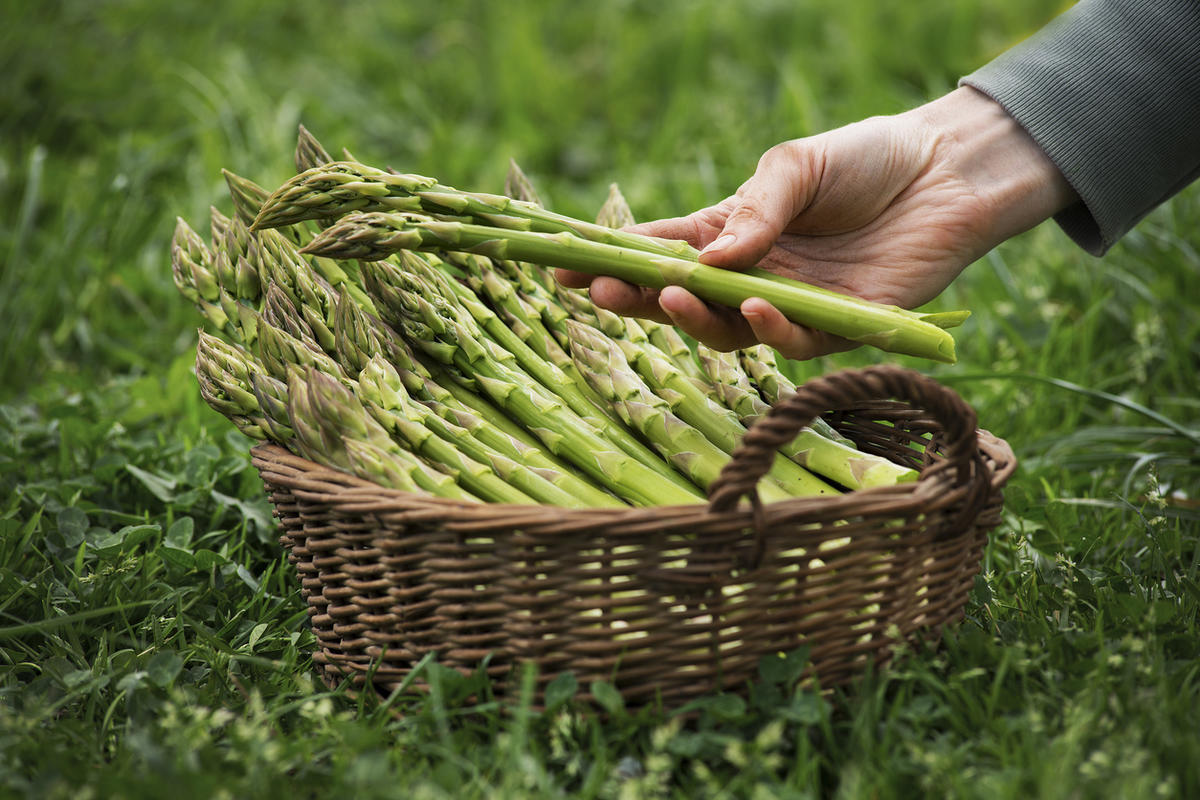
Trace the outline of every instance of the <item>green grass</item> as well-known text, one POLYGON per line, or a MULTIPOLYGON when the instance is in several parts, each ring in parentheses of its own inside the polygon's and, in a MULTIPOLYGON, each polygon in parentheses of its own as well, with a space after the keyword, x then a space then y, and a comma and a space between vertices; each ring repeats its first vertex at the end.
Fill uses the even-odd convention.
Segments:
MULTIPOLYGON (((546 713, 491 703, 485 682, 425 667, 435 692, 425 700, 357 701, 315 682, 305 612, 241 435, 201 402, 190 369, 199 318, 170 284, 167 247, 176 214, 201 228, 211 203, 225 210, 221 166, 273 186, 288 176, 295 126, 302 121, 329 146, 464 187, 499 189, 509 156, 521 162, 555 209, 587 217, 618 180, 641 218, 683 213, 732 192, 769 145, 935 97, 962 74, 1045 21, 1052 11, 1034 0, 939 0, 922 4, 833 2, 608 2, 555 10, 547 2, 291 3, 0 2, 0 205, 0 726, 0 796, 7 797, 822 797, 1182 797, 1200 794, 1200 428, 1199 191, 1194 187, 1151 215, 1102 261, 1087 257, 1049 225, 1008 243, 969 269, 938 305, 973 308, 952 368, 907 361, 959 390, 1022 460, 965 619, 936 650, 918 650, 828 700, 791 689, 792 662, 769 663, 747 697, 711 697, 688 722, 655 709, 626 711, 613 695, 606 720, 583 713, 562 682, 558 708, 546 713)), ((880 359, 860 351, 792 367, 799 377, 880 359)))

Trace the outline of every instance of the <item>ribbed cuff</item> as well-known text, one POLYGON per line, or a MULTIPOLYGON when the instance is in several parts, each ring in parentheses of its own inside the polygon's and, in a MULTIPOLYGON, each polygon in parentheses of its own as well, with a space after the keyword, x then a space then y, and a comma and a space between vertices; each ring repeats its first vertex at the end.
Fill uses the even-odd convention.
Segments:
POLYGON ((992 97, 1025 128, 1063 174, 1083 202, 1056 215, 1055 220, 1073 240, 1089 252, 1099 256, 1149 212, 1200 175, 1200 3, 1196 0, 1083 0, 1039 32, 960 81, 992 97))

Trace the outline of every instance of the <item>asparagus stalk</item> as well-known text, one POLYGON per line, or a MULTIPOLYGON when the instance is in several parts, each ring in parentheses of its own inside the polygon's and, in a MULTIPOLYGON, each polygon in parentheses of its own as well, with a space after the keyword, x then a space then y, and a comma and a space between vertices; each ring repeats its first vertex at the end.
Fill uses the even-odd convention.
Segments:
POLYGON ((694 503, 702 499, 698 492, 683 488, 619 449, 605 438, 604 433, 570 410, 563 401, 514 366, 514 356, 485 338, 478 338, 457 319, 435 307, 436 295, 423 289, 413 275, 397 286, 378 279, 373 268, 364 270, 368 290, 388 322, 403 329, 407 338, 432 358, 438 359, 473 377, 487 396, 523 423, 552 453, 562 456, 622 498, 641 506, 694 503))
MULTIPOLYGON (((262 412, 262 416, 267 424, 263 427, 272 441, 287 447, 294 436, 294 431, 290 426, 290 419, 288 411, 288 399, 286 383, 256 370, 250 376, 252 390, 262 412)), ((243 349, 242 353, 249 359, 251 355, 243 349)))
POLYGON ((172 278, 179 292, 194 304, 204 317, 217 329, 225 332, 235 339, 240 337, 239 309, 235 299, 221 286, 215 266, 215 257, 202 240, 182 219, 177 219, 171 247, 172 278))
POLYGON ((444 461, 446 450, 461 452, 463 456, 490 467, 496 475, 538 502, 567 507, 587 507, 597 505, 613 507, 626 505, 614 497, 595 490, 580 496, 562 487, 564 474, 554 469, 535 469, 489 446, 476 434, 484 424, 476 419, 473 428, 462 427, 448 421, 409 397, 397 372, 383 359, 375 356, 358 375, 358 394, 364 405, 384 427, 408 441, 414 448, 426 451, 428 457, 444 461), (436 442, 429 440, 429 433, 441 439, 436 442))
POLYGON ((609 191, 605 201, 597 215, 596 221, 597 225, 615 229, 619 229, 635 224, 635 218, 629 205, 616 183, 612 183, 609 187, 609 191))
POLYGON ((465 500, 470 499, 450 476, 433 470, 413 455, 402 450, 392 450, 369 443, 343 437, 343 445, 351 471, 356 475, 384 487, 415 493, 425 492, 439 497, 465 500))
MULTIPOLYGON (((775 351, 764 344, 755 344, 754 347, 738 350, 738 359, 746 373, 752 379, 758 392, 769 405, 776 405, 796 392, 796 384, 782 372, 775 358, 775 351)), ((831 439, 849 447, 857 447, 853 440, 841 434, 838 430, 818 416, 810 427, 827 439, 831 439)))
POLYGON ((223 169, 222 173, 232 200, 236 218, 248 226, 252 225, 263 204, 269 197, 269 193, 254 181, 239 175, 227 169, 223 169))
MULTIPOLYGON (((565 233, 598 242, 696 263, 699 252, 683 241, 659 239, 590 223, 548 211, 533 203, 498 195, 464 192, 438 183, 434 178, 385 172, 355 162, 333 162, 298 174, 273 193, 255 222, 258 227, 273 227, 320 217, 336 217, 354 210, 423 212, 432 215, 465 215, 480 223, 523 231, 565 233)), ((879 305, 791 281, 757 267, 739 274, 788 288, 803 287, 825 297, 841 298, 840 312, 866 302, 867 308, 879 305)), ((884 305, 894 317, 899 316, 944 329, 961 324, 969 312, 958 311, 927 314, 884 305)), ((704 297, 713 301, 736 307, 742 299, 763 293, 744 294, 743 290, 756 287, 752 282, 720 297, 704 297)), ((791 318, 789 306, 779 309, 791 318)), ((793 320, 807 324, 806 319, 793 320)))
MULTIPOLYGON (((473 415, 487 422, 484 435, 514 440, 523 447, 533 450, 539 448, 536 440, 483 397, 479 396, 461 380, 435 364, 426 364, 417 359, 405 339, 380 318, 364 310, 342 294, 335 310, 335 340, 339 360, 349 373, 360 371, 374 354, 382 354, 396 369, 408 391, 422 401, 426 401, 446 419, 457 422, 452 416, 462 413, 473 415)), ((560 468, 563 464, 555 462, 535 465, 560 468)))
MULTIPOLYGON (((452 499, 473 500, 478 499, 455 481, 455 476, 432 467, 408 453, 391 439, 386 430, 369 415, 351 392, 335 379, 315 369, 304 369, 291 365, 288 370, 289 415, 296 434, 295 441, 303 456, 319 463, 332 465, 394 488, 408 489, 412 484, 431 494, 452 499), (391 473, 402 468, 411 480, 392 481, 391 473), (372 461, 369 454, 375 454, 383 464, 372 461), (351 442, 359 442, 367 447, 357 447, 351 442)), ((514 492, 511 497, 521 496, 514 492)))
POLYGON ((461 308, 480 329, 480 336, 485 334, 515 358, 516 365, 547 390, 559 396, 570 410, 599 430, 603 430, 608 440, 630 455, 687 490, 691 488, 651 450, 627 431, 616 416, 608 414, 605 406, 596 403, 581 390, 581 386, 561 369, 534 351, 468 289, 435 269, 418 254, 411 254, 404 264, 410 269, 402 274, 385 261, 377 265, 393 284, 405 281, 406 274, 422 279, 425 286, 431 287, 444 302, 441 313, 456 315, 461 322, 464 318, 456 312, 461 308))
MULTIPOLYGON (((454 476, 463 488, 485 501, 505 503, 525 504, 538 502, 523 490, 532 480, 525 480, 533 474, 521 470, 515 462, 497 457, 488 458, 488 463, 481 463, 472 456, 482 452, 464 432, 449 432, 441 420, 431 414, 418 414, 415 407, 383 408, 380 404, 386 400, 374 391, 375 385, 358 383, 358 394, 352 393, 338 382, 320 374, 309 374, 310 395, 315 389, 327 395, 328 402, 325 407, 345 411, 341 422, 359 424, 358 417, 370 415, 387 433, 407 443, 410 452, 419 453, 454 476), (406 411, 413 416, 402 413, 389 413, 393 410, 406 411), (430 427, 440 422, 443 428, 430 427)), ((377 444, 354 427, 355 438, 377 444)))
MULTIPOLYGON (((540 312, 517 291, 512 282, 501 276, 490 259, 472 254, 451 252, 446 254, 447 260, 460 265, 467 270, 467 283, 477 296, 486 298, 495 312, 503 319, 505 325, 541 358, 551 363, 561 370, 576 384, 583 385, 583 381, 574 363, 547 326, 540 312)), ((562 319, 567 318, 564 311, 562 319)))
MULTIPOLYGON (((796 386, 781 370, 777 362, 774 350, 766 345, 759 344, 739 351, 737 355, 741 366, 754 382, 759 393, 769 405, 775 405, 781 402, 796 391, 796 386)), ((823 419, 818 416, 811 425, 813 430, 824 437, 851 447, 856 447, 853 441, 836 430, 823 419)))
MULTIPOLYGON (((631 403, 638 404, 638 421, 651 428, 638 427, 641 432, 669 453, 690 451, 684 446, 698 436, 706 443, 698 448, 715 450, 721 456, 708 459, 722 466, 740 443, 747 431, 736 416, 712 402, 701 390, 653 348, 640 348, 625 340, 612 340, 576 321, 569 321, 572 352, 589 381, 612 402, 629 412, 631 403), (669 438, 663 442, 664 429, 669 438), (636 372, 633 362, 638 361, 636 372)), ((760 493, 764 500, 773 499, 772 485, 779 487, 783 497, 837 494, 836 490, 800 466, 778 455, 767 474, 760 493)))
POLYGON ((210 206, 210 241, 215 245, 220 242, 223 242, 226 236, 232 220, 220 211, 214 206, 210 206))
MULTIPOLYGON (((416 358, 403 338, 382 320, 365 312, 344 292, 340 295, 335 311, 335 348, 339 362, 348 373, 359 373, 375 355, 382 355, 396 370, 409 393, 436 410, 444 418, 462 424, 452 416, 461 413, 477 416, 487 420, 486 437, 497 436, 501 441, 513 440, 522 447, 536 448, 535 440, 488 402, 454 380, 447 374, 435 376, 430 368, 416 358)), ((558 464, 539 464, 539 466, 562 466, 558 464)))
MULTIPOLYGON (((868 454, 819 434, 810 427, 806 427, 790 442, 781 447, 780 451, 797 463, 850 489, 870 488, 914 481, 920 476, 917 471, 878 456, 868 454)), ((720 353, 701 346, 700 359, 714 378, 714 386, 732 409, 749 425, 770 410, 742 375, 736 354, 720 353)))
POLYGON ((735 307, 748 297, 763 297, 794 321, 889 351, 954 363, 954 339, 942 328, 898 307, 874 303, 803 284, 772 282, 746 273, 714 268, 692 261, 590 241, 571 234, 547 234, 435 219, 421 215, 377 213, 348 214, 303 248, 307 252, 341 258, 378 259, 404 249, 436 249, 465 250, 499 258, 535 262, 600 275, 611 275, 642 286, 660 289, 668 285, 683 286, 706 300, 735 307))
MULTIPOLYGON (((261 186, 249 179, 238 175, 228 170, 222 170, 235 208, 235 219, 245 226, 251 226, 268 194, 261 186)), ((340 265, 328 259, 313 258, 312 265, 330 284, 336 285, 346 283, 353 287, 355 282, 346 276, 348 271, 353 272, 353 267, 340 265)), ((295 246, 300 246, 311 240, 313 232, 301 226, 293 226, 275 234, 295 246)))
POLYGON ((295 176, 274 192, 262 208, 254 225, 259 228, 278 227, 306 220, 341 216, 352 211, 400 211, 470 217, 480 222, 518 230, 558 233, 564 232, 595 241, 665 255, 686 258, 696 251, 684 242, 631 234, 549 211, 534 203, 499 195, 463 191, 438 183, 436 179, 419 175, 392 173, 355 162, 342 161, 319 166, 295 176))
POLYGON ((697 357, 706 377, 706 383, 722 400, 728 407, 736 412, 740 418, 752 422, 770 409, 751 385, 748 378, 741 368, 737 353, 718 351, 700 343, 697 348, 697 357))
POLYGON ((339 363, 330 356, 313 340, 296 336, 259 315, 257 322, 256 354, 270 375, 280 380, 286 380, 290 367, 310 367, 328 376, 333 376, 345 384, 350 379, 339 363))

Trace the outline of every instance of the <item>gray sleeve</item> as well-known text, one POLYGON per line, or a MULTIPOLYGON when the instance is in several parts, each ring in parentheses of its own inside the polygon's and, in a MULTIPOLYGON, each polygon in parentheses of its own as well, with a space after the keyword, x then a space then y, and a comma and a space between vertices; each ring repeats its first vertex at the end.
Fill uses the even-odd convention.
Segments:
POLYGON ((1036 34, 960 81, 997 100, 1029 133, 1061 171, 1083 202, 1056 215, 1055 220, 1081 247, 1096 255, 1102 254, 1146 214, 1200 176, 1200 0, 1082 0, 1036 34))

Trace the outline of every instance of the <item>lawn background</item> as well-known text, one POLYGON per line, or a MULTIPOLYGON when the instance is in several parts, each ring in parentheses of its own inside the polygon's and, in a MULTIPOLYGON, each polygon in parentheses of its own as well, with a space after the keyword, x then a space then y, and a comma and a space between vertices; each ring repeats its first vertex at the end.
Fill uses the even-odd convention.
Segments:
POLYGON ((200 401, 191 368, 199 317, 171 285, 167 248, 176 215, 203 230, 211 204, 228 212, 222 166, 272 187, 288 177, 297 124, 303 122, 330 148, 465 187, 499 191, 509 158, 520 161, 552 208, 587 218, 617 180, 641 219, 685 213, 732 192, 771 144, 924 102, 1052 17, 1062 6, 1031 0, 660 2, 258 2, 0 2, 0 506, 0 797, 640 797, 1184 797, 1200 792, 1199 506, 1200 192, 1194 187, 1153 213, 1102 260, 1084 255, 1050 224, 1005 244, 970 269, 934 306, 974 310, 958 337, 961 362, 947 368, 863 351, 791 366, 797 377, 884 360, 916 366, 959 390, 1022 460, 966 617, 936 652, 918 652, 829 700, 766 682, 749 699, 715 697, 688 726, 668 714, 621 712, 600 724, 567 704, 546 715, 460 702, 480 685, 430 669, 440 693, 425 703, 358 704, 313 682, 304 610, 241 435, 200 401))

